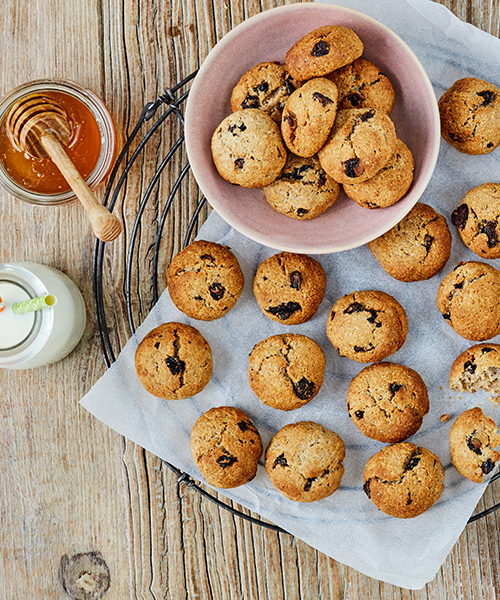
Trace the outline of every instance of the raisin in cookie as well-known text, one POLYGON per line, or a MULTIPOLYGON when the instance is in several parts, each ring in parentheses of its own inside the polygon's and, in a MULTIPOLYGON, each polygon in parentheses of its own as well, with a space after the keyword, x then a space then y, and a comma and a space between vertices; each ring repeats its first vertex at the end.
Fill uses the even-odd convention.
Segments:
POLYGON ((293 410, 304 405, 317 395, 323 383, 325 364, 325 357, 322 349, 315 341, 306 336, 298 334, 283 334, 269 337, 258 343, 253 349, 249 357, 249 384, 254 392, 265 405, 286 411, 293 410))
POLYGON ((500 143, 500 90, 489 82, 476 78, 464 78, 455 82, 441 97, 438 102, 441 124, 441 131, 444 139, 462 153, 473 155, 487 154, 495 149, 500 143))
POLYGON ((484 390, 496 395, 500 395, 500 345, 496 344, 482 343, 473 346, 460 354, 453 363, 450 372, 449 382, 450 388, 454 390, 474 393, 479 390, 484 390))
POLYGON ((245 73, 233 89, 231 96, 231 109, 234 113, 239 110, 253 108, 262 110, 268 114, 275 122, 280 123, 283 109, 289 97, 301 84, 290 76, 283 64, 274 61, 260 63, 245 73))
POLYGON ((340 185, 325 173, 316 156, 304 158, 290 154, 281 173, 275 181, 263 188, 267 202, 278 212, 298 220, 309 220, 317 217, 333 205, 337 199, 340 191, 340 185))
POLYGON ((450 429, 449 438, 450 450, 452 463, 459 473, 468 479, 476 483, 482 483, 484 475, 489 474, 495 467, 500 457, 500 453, 493 449, 500 444, 500 437, 497 433, 497 427, 494 421, 485 415, 478 406, 462 413, 457 418, 450 429))
POLYGON ((499 230, 500 208, 500 184, 492 183, 486 183, 471 189, 464 197, 461 204, 454 210, 451 216, 452 223, 456 226, 461 239, 470 250, 479 256, 488 259, 495 259, 500 258, 499 230))
POLYGON ((253 291, 256 299, 263 313, 272 320, 288 325, 295 325, 308 321, 316 312, 324 296, 326 284, 326 274, 320 263, 308 255, 286 252, 282 252, 267 259, 258 266, 253 283, 253 291))
POLYGON ((135 366, 138 377, 146 390, 157 397, 170 400, 188 398, 201 391, 209 382, 212 372, 212 353, 208 343, 197 329, 189 325, 175 322, 169 322, 156 327, 145 336, 138 346, 135 355, 135 366))
POLYGON ((445 218, 428 205, 418 202, 399 223, 383 235, 368 243, 369 248, 384 270, 392 277, 400 281, 407 282, 419 281, 431 278, 444 267, 449 258, 451 249, 451 235, 445 218))
POLYGON ((238 299, 243 288, 244 280, 240 266, 235 256, 229 248, 214 242, 199 240, 189 245, 174 257, 168 268, 167 275, 167 285, 171 299, 177 308, 192 318, 209 321, 222 317, 232 308, 238 299))
POLYGON ((391 296, 385 292, 374 290, 366 290, 351 293, 340 298, 334 305, 329 315, 326 328, 327 336, 340 355, 364 363, 377 362, 382 360, 400 349, 405 342, 408 328, 406 314, 402 306, 391 296))
POLYGON ((439 499, 444 488, 444 470, 438 457, 428 450, 408 442, 403 442, 387 446, 370 458, 365 467, 363 481, 363 488, 365 492, 379 510, 391 516, 398 518, 413 518, 425 512, 439 499))
POLYGON ((395 93, 389 78, 376 66, 371 61, 360 58, 351 63, 330 73, 327 77, 336 84, 339 92, 339 109, 362 108, 373 108, 390 114, 394 104, 395 93))
POLYGON ((340 484, 344 469, 342 462, 345 455, 345 448, 342 439, 335 433, 314 422, 304 421, 287 425, 278 431, 271 440, 266 450, 265 459, 265 468, 270 479, 275 488, 290 500, 301 502, 313 502, 327 497, 337 490, 340 484))
POLYGON ((210 409, 201 416, 195 423, 191 432, 191 450, 193 458, 198 468, 209 484, 221 488, 233 488, 251 481, 256 475, 258 464, 263 448, 260 435, 248 416, 244 411, 235 407, 223 406, 210 409))
POLYGON ((350 384, 347 394, 347 407, 350 417, 359 430, 368 437, 386 443, 392 443, 401 442, 417 432, 421 426, 424 416, 429 410, 429 402, 427 388, 421 376, 414 370, 405 366, 389 362, 382 362, 367 366, 354 377, 350 384))
POLYGON ((216 129, 212 137, 211 146, 213 160, 219 174, 225 179, 231 183, 250 188, 261 187, 270 183, 278 176, 286 161, 287 155, 278 126, 269 115, 258 109, 248 109, 237 111, 226 117, 216 129))
POLYGON ((389 116, 383 112, 371 109, 346 109, 338 111, 335 122, 328 139, 318 154, 320 162, 325 171, 335 180, 342 184, 358 183, 369 179, 386 166, 395 153, 397 138, 394 125, 389 116))
POLYGON ((284 142, 290 151, 299 156, 308 157, 315 155, 324 144, 334 123, 337 109, 337 98, 338 94, 336 84, 325 78, 315 78, 306 82, 290 96, 285 105, 282 116, 281 129, 284 142))
POLYGON ((485 263, 474 261, 458 263, 453 271, 445 277, 438 288, 437 301, 438 308, 452 328, 460 335, 466 339, 474 341, 483 341, 500 334, 500 271, 485 263))
POLYGON ((287 53, 285 59, 285 63, 288 71, 295 79, 302 81, 317 77, 321 77, 355 60, 361 56, 364 48, 362 41, 352 29, 342 26, 332 25, 321 27, 310 32, 297 41, 287 53))
POLYGON ((372 177, 366 181, 358 183, 343 183, 343 189, 346 194, 359 205, 365 208, 372 209, 383 208, 394 204, 404 197, 413 182, 415 166, 413 155, 406 145, 399 139, 397 139, 395 153, 386 165, 372 177))

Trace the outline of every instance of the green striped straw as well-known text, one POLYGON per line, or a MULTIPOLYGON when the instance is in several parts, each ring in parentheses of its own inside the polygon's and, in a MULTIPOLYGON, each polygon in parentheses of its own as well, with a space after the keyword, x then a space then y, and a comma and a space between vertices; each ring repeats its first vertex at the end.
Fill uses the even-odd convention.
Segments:
POLYGON ((17 302, 12 305, 12 312, 19 315, 40 310, 46 308, 50 308, 56 305, 57 299, 54 295, 50 294, 45 294, 22 302, 17 302))

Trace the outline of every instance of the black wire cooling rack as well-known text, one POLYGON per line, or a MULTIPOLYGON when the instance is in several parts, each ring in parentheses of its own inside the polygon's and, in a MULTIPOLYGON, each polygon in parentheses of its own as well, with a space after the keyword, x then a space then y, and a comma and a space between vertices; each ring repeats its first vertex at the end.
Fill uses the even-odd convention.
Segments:
MULTIPOLYGON (((134 265, 137 269, 137 241, 141 229, 150 225, 142 222, 149 202, 156 202, 158 186, 162 175, 178 153, 182 152, 184 144, 184 121, 182 108, 189 94, 189 85, 197 72, 193 73, 171 88, 167 88, 154 102, 147 103, 125 144, 112 171, 102 203, 112 211, 121 198, 124 213, 128 176, 141 158, 153 136, 161 134, 162 126, 174 120, 179 124, 177 137, 161 159, 157 160, 155 171, 139 199, 137 212, 127 242, 123 291, 130 334, 136 333, 136 317, 133 309, 135 288, 132 281, 134 265)), ((165 201, 154 216, 156 233, 149 249, 150 273, 150 308, 156 303, 160 296, 158 278, 159 250, 164 234, 165 224, 175 202, 182 202, 182 186, 190 171, 189 162, 177 161, 175 177, 169 171, 169 183, 165 201)), ((110 325, 110 308, 105 306, 103 289, 105 284, 105 243, 96 238, 93 263, 94 306, 104 359, 108 368, 116 360, 114 348, 121 348, 117 328, 110 325)), ((203 496, 231 513, 260 526, 279 532, 286 533, 282 528, 249 515, 223 502, 200 486, 192 477, 171 464, 162 460, 165 465, 176 474, 178 485, 184 484, 194 489, 203 496)), ((206 206, 205 196, 200 196, 192 208, 182 237, 181 248, 187 246, 201 223, 200 215, 206 206)), ((488 515, 500 508, 500 502, 476 514, 469 519, 470 523, 488 515)), ((490 480, 490 484, 500 477, 499 471, 490 480)))

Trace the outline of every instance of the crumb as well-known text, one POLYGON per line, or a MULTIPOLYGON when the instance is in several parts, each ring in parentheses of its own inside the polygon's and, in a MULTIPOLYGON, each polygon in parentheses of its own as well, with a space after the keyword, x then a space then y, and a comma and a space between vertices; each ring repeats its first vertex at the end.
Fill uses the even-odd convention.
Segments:
POLYGON ((440 416, 440 421, 444 422, 445 423, 449 421, 450 419, 450 415, 448 414, 444 414, 440 416))
POLYGON ((500 406, 500 396, 490 396, 489 399, 491 403, 497 406, 500 406))

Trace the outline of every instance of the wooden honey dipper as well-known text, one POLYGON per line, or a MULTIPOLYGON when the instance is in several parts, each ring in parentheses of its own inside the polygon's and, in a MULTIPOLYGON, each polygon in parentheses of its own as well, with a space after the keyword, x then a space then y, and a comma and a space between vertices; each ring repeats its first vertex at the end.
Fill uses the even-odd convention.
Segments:
POLYGON ((122 225, 120 220, 98 201, 95 195, 76 168, 64 150, 71 136, 71 127, 64 109, 53 100, 43 95, 32 95, 15 103, 7 115, 7 130, 14 144, 22 150, 37 158, 50 158, 58 168, 84 207, 87 213, 95 234, 101 240, 107 242, 116 239, 122 230, 122 225))

